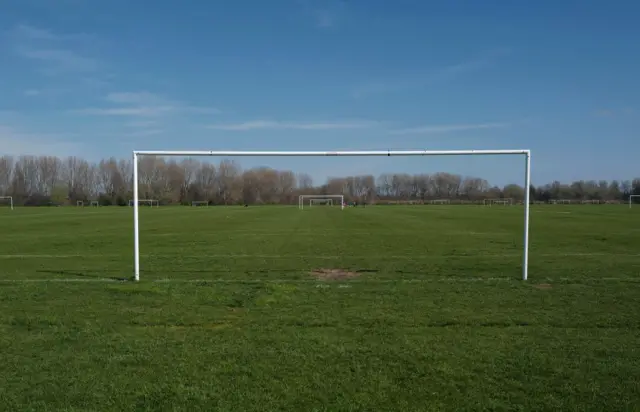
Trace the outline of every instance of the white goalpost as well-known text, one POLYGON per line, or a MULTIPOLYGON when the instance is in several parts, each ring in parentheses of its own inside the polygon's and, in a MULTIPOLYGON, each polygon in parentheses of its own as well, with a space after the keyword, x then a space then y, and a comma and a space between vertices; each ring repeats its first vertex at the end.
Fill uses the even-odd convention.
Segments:
POLYGON ((629 208, 632 208, 633 200, 633 199, 638 198, 636 199, 640 199, 640 195, 630 195, 629 198, 629 208))
POLYGON ((486 205, 491 206, 495 204, 496 205, 512 205, 513 203, 513 199, 511 198, 497 198, 495 199, 484 199, 483 204, 486 205))
POLYGON ((159 207, 159 201, 154 199, 138 199, 137 201, 133 200, 129 200, 129 206, 135 206, 140 204, 140 203, 144 204, 148 204, 151 207, 159 207))
POLYGON ((299 195, 299 200, 298 205, 300 210, 304 209, 304 203, 306 199, 309 199, 309 206, 311 206, 312 202, 315 201, 317 202, 323 200, 331 200, 331 206, 333 203, 333 199, 339 200, 342 211, 344 208, 344 195, 299 195))
POLYGON ((92 207, 98 207, 100 206, 99 201, 94 201, 96 200, 92 201, 91 200, 90 205, 92 207))
POLYGON ((209 205, 209 201, 192 201, 191 204, 191 206, 196 207, 203 206, 208 207, 209 205))
MULTIPOLYGON (((187 157, 191 156, 250 157, 342 157, 401 156, 447 156, 492 155, 524 155, 524 185, 525 191, 524 206, 524 225, 522 267, 522 280, 528 280, 528 274, 530 203, 531 167, 531 150, 519 150, 399 150, 377 151, 133 151, 133 184, 134 254, 134 281, 140 281, 140 247, 139 224, 139 206, 138 161, 140 156, 178 156, 187 157)), ((311 197, 319 197, 315 195, 311 197)))
POLYGON ((8 202, 9 205, 11 210, 15 210, 14 209, 13 199, 12 196, 0 196, 0 201, 4 201, 8 202))

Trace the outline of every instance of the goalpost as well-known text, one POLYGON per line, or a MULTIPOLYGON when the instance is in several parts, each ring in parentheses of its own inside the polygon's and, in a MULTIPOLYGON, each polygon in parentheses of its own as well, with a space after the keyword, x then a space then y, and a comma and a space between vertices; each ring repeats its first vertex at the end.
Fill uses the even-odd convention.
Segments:
POLYGON ((253 157, 259 156, 268 157, 332 157, 336 156, 353 157, 380 156, 451 156, 474 155, 523 155, 525 160, 524 169, 524 185, 525 191, 524 206, 524 225, 522 267, 522 280, 528 280, 529 234, 530 208, 530 191, 531 181, 530 177, 531 159, 531 150, 451 150, 447 151, 433 150, 399 150, 377 151, 133 151, 133 191, 134 197, 133 201, 134 237, 134 281, 139 281, 140 275, 139 199, 138 192, 138 157, 143 156, 207 156, 238 157, 242 156, 253 157))
POLYGON ((11 210, 15 210, 14 209, 13 199, 12 196, 0 196, 0 201, 8 201, 8 205, 9 204, 11 210))
POLYGON ((76 205, 78 207, 84 207, 84 201, 80 200, 77 200, 76 205))
POLYGON ((159 207, 159 201, 154 199, 138 199, 137 201, 133 200, 129 200, 129 206, 136 206, 140 204, 141 203, 147 204, 151 207, 156 206, 154 207, 159 207))
POLYGON ((192 201, 191 204, 191 206, 197 207, 202 206, 208 207, 209 205, 209 201, 192 201))
POLYGON ((309 199, 310 203, 310 207, 313 200, 317 201, 325 199, 333 200, 334 199, 340 199, 340 204, 342 211, 344 208, 344 195, 299 195, 299 209, 304 209, 304 205, 305 199, 309 199))
POLYGON ((631 208, 633 203, 633 199, 636 198, 640 199, 640 195, 630 195, 629 198, 629 208, 631 208))
POLYGON ((90 205, 92 207, 98 207, 100 206, 99 201, 94 201, 96 200, 92 201, 91 200, 90 205))
POLYGON ((497 198, 495 199, 484 199, 483 204, 486 205, 491 206, 495 204, 498 205, 512 205, 513 203, 513 199, 511 198, 497 198))

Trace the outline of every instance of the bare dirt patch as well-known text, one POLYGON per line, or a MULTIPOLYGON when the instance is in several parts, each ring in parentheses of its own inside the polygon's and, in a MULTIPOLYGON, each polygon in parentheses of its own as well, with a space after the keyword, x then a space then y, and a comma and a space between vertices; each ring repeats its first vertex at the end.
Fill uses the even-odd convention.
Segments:
POLYGON ((536 288, 542 290, 547 290, 552 288, 552 285, 547 283, 543 283, 541 284, 537 284, 533 286, 536 288))
POLYGON ((344 269, 330 268, 319 268, 321 269, 316 269, 311 272, 312 275, 321 280, 341 280, 353 278, 358 277, 360 274, 356 272, 350 271, 344 269))

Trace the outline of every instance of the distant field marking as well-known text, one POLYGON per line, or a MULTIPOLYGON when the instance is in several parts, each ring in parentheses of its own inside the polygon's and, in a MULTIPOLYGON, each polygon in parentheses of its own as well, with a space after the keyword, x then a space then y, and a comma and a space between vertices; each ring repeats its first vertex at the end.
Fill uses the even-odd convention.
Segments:
MULTIPOLYGON (((210 232, 199 232, 196 238, 191 236, 189 240, 208 239, 212 237, 238 238, 249 237, 259 238, 264 237, 284 237, 294 235, 306 235, 318 237, 327 237, 336 236, 342 233, 340 230, 334 230, 302 231, 294 229, 287 231, 259 231, 247 229, 229 229, 210 232)), ((450 236, 491 237, 520 237, 520 233, 508 232, 453 231, 442 230, 437 233, 443 237, 450 236)), ((18 238, 28 238, 32 237, 45 238, 43 237, 55 238, 60 237, 58 233, 53 232, 49 233, 3 233, 3 239, 18 238)), ((177 238, 189 236, 189 232, 145 232, 143 229, 142 236, 149 237, 169 237, 173 236, 177 238)), ((105 235, 113 231, 103 230, 102 231, 80 232, 73 233, 75 238, 96 238, 105 239, 105 235)), ((415 235, 419 230, 405 230, 396 230, 388 234, 391 237, 415 235)), ((631 228, 623 231, 608 233, 598 233, 601 235, 621 235, 638 232, 640 229, 631 228)), ((349 235, 360 236, 358 235, 366 236, 371 234, 371 231, 362 230, 348 231, 349 235)), ((110 228, 119 227, 126 228, 125 224, 113 225, 110 228)))
MULTIPOLYGON (((194 255, 172 254, 167 255, 155 254, 143 254, 142 257, 151 258, 162 258, 173 259, 177 257, 191 259, 214 258, 235 258, 280 259, 294 259, 298 258, 307 259, 340 259, 344 258, 365 259, 395 259, 418 260, 426 260, 434 258, 452 259, 461 258, 480 258, 487 257, 491 258, 512 257, 521 257, 522 253, 512 253, 496 254, 480 253, 473 255, 453 255, 420 253, 416 255, 383 255, 379 254, 371 255, 351 255, 347 253, 343 255, 302 255, 293 253, 290 255, 286 254, 282 255, 278 254, 208 254, 194 255)), ((131 256, 127 254, 0 254, 0 259, 57 259, 80 258, 120 258, 127 259, 131 256)), ((561 253, 535 253, 534 256, 551 257, 574 257, 605 256, 640 257, 640 253, 633 253, 569 252, 561 253)))
MULTIPOLYGON (((519 277, 437 277, 439 278, 415 279, 370 279, 345 283, 307 279, 225 279, 221 278, 213 279, 190 279, 168 278, 142 281, 141 283, 156 283, 160 284, 173 283, 202 283, 223 284, 248 283, 252 284, 259 283, 281 283, 310 284, 314 285, 323 284, 332 285, 357 284, 361 285, 372 284, 403 283, 431 283, 442 282, 459 283, 482 282, 515 282, 534 285, 540 282, 569 282, 573 284, 580 284, 607 281, 627 281, 640 282, 640 277, 607 277, 597 278, 593 277, 583 278, 576 277, 572 278, 566 277, 537 277, 525 283, 519 277)), ((132 280, 126 279, 96 278, 92 279, 80 278, 39 278, 35 279, 0 279, 0 283, 120 283, 139 284, 132 280)))
MULTIPOLYGON (((293 229, 289 231, 273 231, 237 230, 221 230, 210 232, 202 232, 198 233, 198 237, 202 238, 217 237, 223 236, 228 237, 282 237, 294 235, 313 235, 318 237, 335 236, 344 233, 339 230, 302 231, 293 229)), ((466 231, 439 231, 440 235, 462 236, 466 235, 471 236, 519 236, 519 234, 508 232, 488 232, 466 231)), ((19 233, 3 234, 3 238, 19 237, 17 238, 40 237, 59 237, 59 233, 19 233)), ((145 233, 143 229, 142 236, 161 237, 167 237, 172 236, 179 237, 190 236, 189 232, 153 232, 145 233)), ((75 238, 82 237, 96 237, 104 235, 110 232, 106 230, 98 231, 73 233, 75 238)), ((389 234, 392 235, 403 236, 416 235, 417 230, 397 230, 389 234)), ((356 231, 348 231, 348 235, 370 235, 372 231, 358 230, 356 231)), ((125 225, 117 225, 123 227, 125 225)), ((190 239, 194 239, 191 235, 190 239)))

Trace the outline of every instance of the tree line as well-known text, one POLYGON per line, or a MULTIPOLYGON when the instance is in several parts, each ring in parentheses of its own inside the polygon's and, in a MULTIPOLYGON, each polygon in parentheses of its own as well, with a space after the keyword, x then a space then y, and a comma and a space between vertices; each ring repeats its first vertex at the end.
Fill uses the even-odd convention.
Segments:
MULTIPOLYGON (((518 201, 524 200, 524 188, 513 183, 502 187, 490 185, 486 179, 443 172, 428 174, 385 173, 378 176, 366 175, 329 178, 321 184, 315 184, 309 174, 263 167, 244 169, 235 161, 223 160, 216 164, 192 159, 167 159, 159 157, 142 157, 139 162, 139 198, 157 200, 162 204, 189 204, 193 201, 204 201, 221 205, 248 204, 296 204, 299 194, 344 194, 345 200, 369 203, 399 201, 425 202, 444 199, 466 201, 481 201, 485 199, 508 198, 518 201)), ((97 201, 102 205, 127 205, 132 198, 133 170, 132 160, 111 158, 94 163, 77 157, 60 158, 51 156, 2 156, 0 160, 0 196, 12 196, 14 204, 31 206, 75 204, 79 201, 86 202, 97 201)), ((630 195, 640 194, 640 178, 622 181, 576 181, 566 185, 557 181, 541 186, 530 188, 531 201, 546 202, 557 200, 594 200, 615 202, 628 200, 630 195)))

